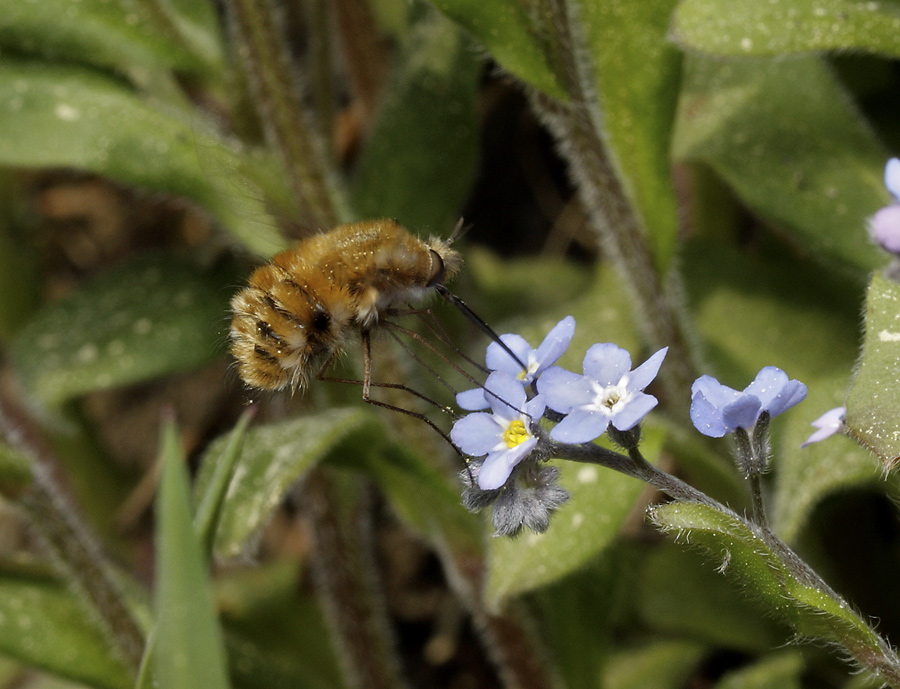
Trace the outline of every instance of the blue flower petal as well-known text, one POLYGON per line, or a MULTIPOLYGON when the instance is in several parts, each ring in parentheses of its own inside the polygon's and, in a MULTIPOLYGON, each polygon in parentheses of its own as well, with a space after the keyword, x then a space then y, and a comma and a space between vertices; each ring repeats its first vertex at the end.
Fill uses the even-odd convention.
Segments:
POLYGON ((535 352, 535 359, 538 365, 534 375, 538 375, 558 360, 568 347, 574 334, 575 326, 575 319, 571 316, 567 316, 558 323, 546 336, 535 352))
MULTIPOLYGON (((522 366, 517 362, 495 341, 488 345, 486 353, 486 366, 493 371, 497 370, 504 371, 514 376, 518 376, 523 370, 522 366)), ((512 352, 527 366, 529 362, 529 358, 533 355, 533 351, 529 343, 523 338, 516 334, 505 334, 500 336, 500 340, 509 347, 512 352)))
POLYGON ((555 366, 546 370, 537 382, 538 391, 544 396, 548 407, 561 413, 569 413, 574 407, 590 403, 594 399, 593 385, 583 376, 555 366))
POLYGON ((494 413, 505 419, 517 419, 522 412, 526 399, 526 393, 521 381, 509 373, 502 371, 495 371, 488 376, 485 385, 485 397, 494 413))
MULTIPOLYGON (((667 353, 668 347, 665 347, 658 351, 632 372, 629 376, 627 387, 628 391, 643 391, 655 378, 667 353)), ((619 428, 619 430, 628 430, 619 428)))
POLYGON ((591 441, 601 436, 607 429, 609 422, 609 416, 601 412, 582 409, 576 409, 571 412, 551 430, 550 434, 553 439, 567 443, 579 443, 591 441))
POLYGON ((729 387, 722 384, 712 376, 704 375, 695 380, 692 386, 692 399, 700 392, 707 402, 715 408, 720 410, 740 397, 741 393, 729 387))
POLYGON ((612 343, 594 344, 588 349, 583 364, 584 376, 599 383, 604 387, 613 384, 617 384, 623 376, 631 371, 631 357, 627 350, 623 349, 612 343))
POLYGON ((462 409, 469 411, 474 411, 489 408, 489 404, 485 397, 484 390, 480 388, 475 388, 461 392, 456 395, 456 404, 462 409))
MULTIPOLYGON (((695 389, 692 399, 690 410, 690 419, 699 432, 710 437, 722 437, 731 430, 724 425, 720 408, 708 399, 703 389, 699 389, 695 389)), ((693 386, 697 388, 698 379, 693 386)))
POLYGON ((753 381, 743 390, 744 394, 749 394, 758 398, 762 405, 763 410, 768 408, 768 404, 776 397, 788 382, 788 376, 784 371, 774 366, 767 366, 760 370, 753 381))
POLYGON ((536 438, 532 437, 513 448, 491 453, 485 459, 479 471, 477 479, 478 486, 483 490, 493 490, 499 488, 505 484, 516 465, 528 456, 537 443, 536 438))
POLYGON ((526 402, 523 412, 536 423, 543 415, 546 408, 546 403, 544 395, 540 394, 526 402))
POLYGON ((783 412, 799 403, 805 399, 807 394, 807 386, 798 380, 789 380, 782 388, 776 397, 768 403, 763 405, 763 409, 768 411, 773 417, 783 412))
POLYGON ((749 429, 753 427, 758 419, 762 408, 762 402, 755 395, 745 394, 734 402, 724 407, 721 411, 723 424, 729 432, 739 427, 745 429, 749 429))
POLYGON ((470 414, 455 422, 450 432, 451 439, 462 452, 473 457, 482 456, 494 450, 501 441, 504 430, 491 414, 479 413, 470 414))
POLYGON ((818 429, 801 445, 801 448, 820 441, 840 431, 843 427, 843 422, 846 411, 846 407, 838 407, 828 411, 810 424, 818 429))
POLYGON ((635 426, 658 404, 658 400, 653 396, 643 393, 636 393, 622 409, 610 417, 610 422, 616 428, 621 431, 625 431, 629 430, 635 426))
POLYGON ((890 193, 900 202, 900 159, 896 158, 891 158, 886 165, 885 170, 885 185, 890 193))

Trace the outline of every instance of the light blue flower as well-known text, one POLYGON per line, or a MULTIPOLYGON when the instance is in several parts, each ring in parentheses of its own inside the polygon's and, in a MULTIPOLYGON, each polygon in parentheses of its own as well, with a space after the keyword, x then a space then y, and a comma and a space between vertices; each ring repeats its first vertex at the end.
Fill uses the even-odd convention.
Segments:
POLYGON ((844 419, 846 412, 846 407, 838 407, 828 411, 811 423, 812 426, 819 429, 810 435, 810 436, 800 447, 805 447, 809 445, 825 439, 841 431, 844 426, 844 419))
POLYGON ((476 481, 481 490, 494 490, 505 484, 515 466, 529 455, 538 441, 532 431, 532 424, 542 417, 545 409, 543 397, 539 395, 527 401, 525 389, 517 378, 504 371, 496 371, 488 377, 485 385, 491 413, 481 412, 472 413, 457 421, 451 430, 450 437, 461 451, 472 457, 487 456, 478 467, 476 481))
POLYGON ((658 403, 658 399, 642 391, 656 376, 668 349, 662 348, 632 372, 630 354, 614 344, 594 344, 587 352, 583 364, 584 376, 556 367, 549 368, 538 381, 538 391, 545 396, 549 408, 566 415, 551 431, 551 437, 561 442, 572 443, 588 442, 601 436, 611 423, 619 431, 628 431, 638 424, 658 403))
POLYGON ((900 159, 893 158, 888 161, 885 170, 885 185, 890 193, 894 196, 898 203, 879 209, 871 219, 869 225, 869 233, 873 240, 885 250, 895 254, 900 254, 900 159))
POLYGON ((697 379, 692 386, 691 419, 696 428, 705 435, 712 437, 721 437, 739 428, 752 429, 764 410, 771 418, 796 405, 806 397, 807 387, 797 380, 789 380, 786 374, 776 367, 769 366, 762 369, 751 384, 742 393, 720 383, 713 377, 705 375, 697 379))
MULTIPOLYGON (((524 370, 498 343, 493 342, 488 345, 486 355, 486 366, 492 371, 504 371, 517 378, 522 386, 526 387, 559 359, 567 348, 574 334, 575 322, 573 316, 566 316, 547 335, 537 349, 533 349, 525 339, 516 334, 505 334, 500 336, 501 341, 528 367, 524 370)), ((457 394, 456 399, 458 406, 466 410, 482 410, 490 406, 482 388, 474 388, 457 394)))

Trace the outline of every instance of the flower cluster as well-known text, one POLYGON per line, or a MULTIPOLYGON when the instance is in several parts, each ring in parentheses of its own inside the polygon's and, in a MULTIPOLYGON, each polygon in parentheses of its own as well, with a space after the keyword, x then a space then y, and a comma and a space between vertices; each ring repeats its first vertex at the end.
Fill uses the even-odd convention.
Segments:
POLYGON ((873 240, 886 251, 900 255, 900 159, 893 158, 888 161, 885 170, 885 185, 894 198, 896 203, 880 209, 870 220, 869 231, 873 240))
MULTIPOLYGON (((659 403, 656 397, 645 392, 660 370, 668 348, 657 351, 633 370, 630 353, 612 343, 595 344, 587 350, 580 375, 555 365, 572 340, 576 323, 570 315, 559 322, 536 349, 519 335, 507 334, 490 344, 486 354, 486 365, 491 371, 484 386, 458 393, 457 404, 470 413, 456 421, 449 436, 459 449, 471 458, 461 477, 466 487, 462 498, 466 507, 475 512, 490 507, 496 535, 516 535, 524 526, 539 532, 546 530, 551 514, 569 498, 565 490, 557 485, 558 470, 543 464, 561 444, 586 447, 609 430, 615 442, 625 447, 637 443, 639 423, 659 403), (554 423, 548 430, 541 421, 554 423)), ((775 367, 765 367, 743 391, 731 389, 710 376, 702 376, 693 383, 690 416, 698 431, 713 438, 735 433, 737 451, 738 461, 748 475, 764 471, 769 420, 805 399, 806 386, 775 367)), ((822 428, 806 442, 816 442, 839 429, 843 410, 834 410, 815 423, 822 428)))

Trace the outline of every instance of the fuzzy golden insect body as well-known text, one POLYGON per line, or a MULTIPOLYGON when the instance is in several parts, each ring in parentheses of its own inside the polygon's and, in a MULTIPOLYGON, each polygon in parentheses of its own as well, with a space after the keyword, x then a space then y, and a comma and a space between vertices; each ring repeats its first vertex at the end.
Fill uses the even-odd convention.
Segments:
POLYGON ((248 286, 232 298, 231 352, 237 360, 240 377, 251 387, 273 390, 302 387, 342 346, 350 334, 358 331, 365 337, 386 313, 405 302, 418 299, 456 272, 461 262, 459 254, 451 249, 448 242, 439 239, 421 240, 392 220, 374 220, 345 225, 306 239, 293 248, 280 253, 251 275, 248 286))

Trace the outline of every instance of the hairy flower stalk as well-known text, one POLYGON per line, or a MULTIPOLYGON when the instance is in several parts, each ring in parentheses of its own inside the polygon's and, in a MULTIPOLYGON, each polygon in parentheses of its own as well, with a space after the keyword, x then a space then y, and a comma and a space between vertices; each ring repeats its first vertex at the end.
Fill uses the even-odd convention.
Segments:
MULTIPOLYGON (((569 102, 563 103, 541 95, 534 95, 533 104, 557 140, 561 151, 568 162, 582 201, 605 254, 613 263, 636 308, 645 337, 653 351, 669 346, 671 365, 660 375, 660 382, 667 400, 683 399, 688 396, 691 382, 697 377, 697 359, 681 307, 670 295, 680 293, 680 285, 672 284, 676 275, 668 275, 664 281, 657 271, 645 231, 616 172, 601 135, 601 108, 593 91, 587 65, 578 58, 579 46, 569 0, 543 0, 548 15, 546 24, 569 102)), ((680 407, 670 404, 671 414, 681 414, 680 407)))
POLYGON ((280 155, 287 171, 293 193, 310 229, 322 230, 350 220, 341 189, 334 179, 324 143, 319 139, 298 93, 296 68, 289 59, 287 46, 270 0, 229 0, 226 4, 232 33, 238 46, 241 63, 246 71, 267 136, 271 144, 280 155))

